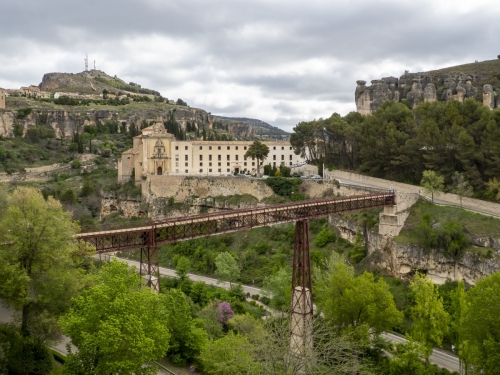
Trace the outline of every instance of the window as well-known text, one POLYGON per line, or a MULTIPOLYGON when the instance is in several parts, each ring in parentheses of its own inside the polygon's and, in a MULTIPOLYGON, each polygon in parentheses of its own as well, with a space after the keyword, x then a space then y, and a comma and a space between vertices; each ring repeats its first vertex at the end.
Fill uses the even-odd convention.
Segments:
POLYGON ((188 163, 185 163, 185 167, 188 167, 188 163))
POLYGON ((203 169, 199 169, 199 172, 202 173, 203 171, 203 169))
POLYGON ((212 172, 212 169, 209 169, 209 172, 212 172))
POLYGON ((238 155, 235 156, 236 161, 238 161, 238 155))
POLYGON ((204 166, 203 165, 203 164, 204 163, 200 162, 200 167, 204 166))
POLYGON ((218 155, 218 159, 220 162, 221 158, 221 155, 218 155))
POLYGON ((127 157, 127 159, 130 159, 130 157, 127 157))
POLYGON ((174 166, 179 167, 179 162, 176 162, 176 165, 174 166))
POLYGON ((252 166, 255 166, 255 162, 252 162, 252 166))
POLYGON ((199 150, 202 150, 202 146, 199 146, 199 150))
POLYGON ((284 150, 284 147, 281 147, 282 150, 284 150))
POLYGON ((281 155, 281 160, 284 160, 284 155, 281 155))
POLYGON ((244 166, 247 166, 247 162, 244 162, 244 166))
POLYGON ((273 166, 275 167, 276 166, 276 162, 273 162, 273 166))
POLYGON ((252 160, 255 160, 255 158, 256 157, 252 156, 252 160))
POLYGON ((230 172, 230 169, 228 167, 227 172, 230 172))
POLYGON ((203 159, 203 155, 199 155, 199 160, 202 161, 203 159))
POLYGON ((175 155, 175 160, 179 161, 177 160, 179 160, 179 155, 175 155))
POLYGON ((244 146, 244 150, 247 150, 247 146, 244 146))
POLYGON ((209 166, 212 166, 212 164, 213 163, 209 162, 209 166))
POLYGON ((230 163, 228 161, 227 166, 230 166, 230 163))
POLYGON ((230 150, 230 146, 227 146, 227 150, 230 150))
POLYGON ((220 167, 218 170, 219 174, 221 171, 220 167))
POLYGON ((221 146, 218 146, 218 150, 221 150, 221 146))
POLYGON ((276 150, 276 147, 274 145, 273 150, 276 150))
POLYGON ((229 162, 230 158, 230 155, 227 155, 227 159, 229 162))
POLYGON ((175 150, 178 150, 180 148, 177 146, 175 146, 175 150))
POLYGON ((292 162, 288 163, 291 165, 289 166, 292 166, 292 162))
POLYGON ((289 158, 290 161, 292 161, 292 155, 290 155, 289 158))
POLYGON ((187 168, 185 171, 186 175, 188 172, 187 168))
POLYGON ((185 146, 185 150, 188 150, 188 146, 185 146))
POLYGON ((273 160, 276 160, 276 155, 273 155, 273 160))
POLYGON ((235 150, 238 150, 238 146, 235 146, 235 150))
POLYGON ((292 148, 294 147, 290 147, 290 150, 294 149, 292 148))
POLYGON ((209 161, 213 160, 212 159, 212 155, 209 155, 209 161))
POLYGON ((209 146, 209 150, 212 150, 212 146, 209 146))
POLYGON ((179 169, 176 169, 176 173, 179 173, 179 169))
POLYGON ((188 155, 185 155, 185 161, 188 161, 188 155))
POLYGON ((219 161, 218 166, 221 166, 221 162, 220 163, 219 161))

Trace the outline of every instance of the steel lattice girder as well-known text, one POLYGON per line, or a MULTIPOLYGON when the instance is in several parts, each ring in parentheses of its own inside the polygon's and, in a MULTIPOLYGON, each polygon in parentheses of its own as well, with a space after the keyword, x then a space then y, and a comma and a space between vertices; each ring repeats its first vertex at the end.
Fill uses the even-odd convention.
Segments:
POLYGON ((189 216, 184 218, 174 218, 156 222, 147 225, 143 224, 135 228, 121 229, 78 234, 77 238, 90 243, 95 246, 98 253, 128 250, 146 247, 155 247, 161 244, 173 243, 186 240, 242 230, 246 230, 257 227, 306 219, 321 217, 342 212, 386 206, 395 204, 395 194, 373 194, 330 199, 314 200, 303 202, 274 205, 261 208, 232 210, 223 212, 189 216))

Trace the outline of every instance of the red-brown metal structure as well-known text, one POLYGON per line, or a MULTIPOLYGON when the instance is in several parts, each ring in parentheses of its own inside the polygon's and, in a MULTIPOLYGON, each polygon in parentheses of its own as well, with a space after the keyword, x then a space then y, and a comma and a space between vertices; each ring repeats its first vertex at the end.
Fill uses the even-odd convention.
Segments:
POLYGON ((311 270, 309 246, 309 235, 308 220, 300 220, 296 222, 294 244, 291 303, 290 310, 290 349, 292 354, 299 358, 307 355, 307 350, 312 350, 313 344, 312 340, 313 322, 313 313, 312 290, 311 270))
POLYGON ((267 206, 260 208, 231 210, 222 212, 167 219, 139 225, 135 227, 114 229, 109 227, 102 227, 100 231, 82 229, 82 233, 78 235, 79 239, 90 243, 95 246, 97 254, 136 249, 141 249, 141 270, 148 280, 147 284, 154 287, 152 283, 153 276, 159 279, 158 268, 158 245, 178 242, 198 238, 259 227, 326 216, 342 212, 394 205, 396 197, 391 193, 374 194, 316 200, 267 206), (147 266, 143 265, 147 261, 147 266))

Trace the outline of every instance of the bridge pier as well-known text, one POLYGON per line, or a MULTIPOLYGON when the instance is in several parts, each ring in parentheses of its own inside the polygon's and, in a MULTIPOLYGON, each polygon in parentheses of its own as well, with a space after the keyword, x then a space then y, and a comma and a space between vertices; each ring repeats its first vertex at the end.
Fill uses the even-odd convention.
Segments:
POLYGON ((145 279, 145 285, 150 288, 154 291, 158 293, 160 292, 160 276, 159 272, 158 251, 158 247, 145 247, 141 248, 140 263, 140 277, 145 279))
POLYGON ((292 283, 292 289, 290 315, 290 353, 298 359, 310 357, 313 349, 313 312, 312 291, 311 270, 309 244, 309 235, 308 220, 300 220, 296 222, 295 231, 292 283))

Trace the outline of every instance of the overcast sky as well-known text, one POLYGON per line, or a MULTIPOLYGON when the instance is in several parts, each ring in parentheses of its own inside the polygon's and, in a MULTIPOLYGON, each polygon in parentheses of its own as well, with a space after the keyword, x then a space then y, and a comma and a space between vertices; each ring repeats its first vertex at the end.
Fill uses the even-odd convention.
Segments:
POLYGON ((398 77, 406 71, 415 72, 471 62, 494 59, 500 52, 500 2, 493 0, 365 0, 293 1, 270 0, 252 1, 228 0, 85 0, 0 0, 0 87, 11 88, 40 83, 44 72, 82 72, 86 52, 92 66, 95 59, 97 68, 107 73, 158 91, 170 99, 181 98, 194 107, 199 107, 218 115, 257 118, 289 131, 300 121, 329 116, 334 112, 345 114, 355 109, 354 100, 355 80, 362 79, 368 81, 390 75, 398 77))

